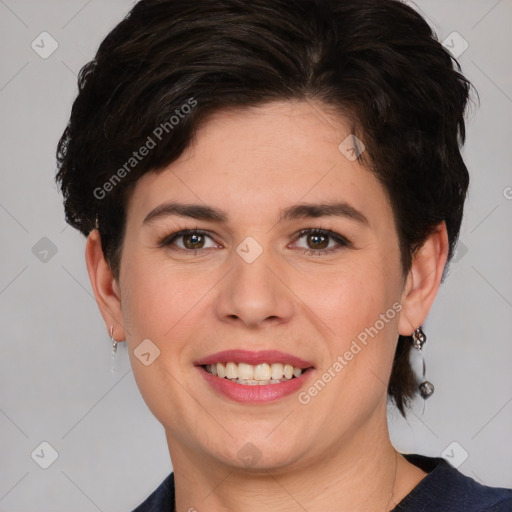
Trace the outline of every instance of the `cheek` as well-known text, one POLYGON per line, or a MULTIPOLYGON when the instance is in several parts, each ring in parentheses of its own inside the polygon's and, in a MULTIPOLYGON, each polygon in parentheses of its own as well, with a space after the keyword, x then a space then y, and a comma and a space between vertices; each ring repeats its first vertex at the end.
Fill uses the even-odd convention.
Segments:
POLYGON ((122 290, 122 302, 123 316, 127 330, 127 340, 130 360, 136 382, 142 396, 148 407, 162 424, 171 425, 179 418, 187 417, 190 407, 187 403, 191 397, 180 384, 187 369, 182 363, 187 346, 187 335, 197 324, 197 318, 193 319, 194 307, 205 290, 199 289, 200 280, 196 276, 195 287, 191 276, 180 272, 172 272, 155 266, 138 254, 131 254, 124 269, 126 278, 122 290), (145 366, 137 356, 137 348, 147 338, 157 347, 159 352, 155 352, 150 344, 149 350, 151 363, 145 366))
POLYGON ((157 265, 148 258, 134 253, 125 267, 125 278, 123 294, 123 315, 128 325, 129 332, 142 336, 161 340, 170 335, 174 328, 186 320, 186 315, 199 303, 201 296, 205 294, 206 281, 199 276, 182 270, 178 271, 169 268, 165 265, 157 265))
MULTIPOLYGON (((400 268, 397 260, 383 252, 379 254, 358 254, 356 258, 345 266, 338 266, 336 270, 321 279, 323 286, 311 287, 311 281, 305 282, 302 294, 306 294, 306 288, 310 289, 308 305, 328 328, 324 329, 327 351, 323 369, 332 368, 336 376, 330 389, 318 402, 318 408, 331 409, 334 403, 346 412, 351 411, 354 417, 364 416, 368 410, 373 410, 386 394, 386 382, 390 374, 398 332, 398 314, 401 307, 398 301, 400 297, 400 268)), ((345 421, 342 416, 337 419, 341 422, 345 421)))
POLYGON ((330 411, 334 431, 347 421, 347 417, 365 419, 385 398, 387 390, 385 383, 390 375, 398 332, 400 277, 399 266, 386 257, 364 257, 360 256, 357 261, 345 267, 340 266, 328 276, 317 276, 315 287, 311 286, 312 280, 304 281, 299 295, 308 297, 307 304, 321 320, 317 325, 324 325, 326 354, 318 378, 327 383, 326 391, 318 394, 314 405, 317 411, 330 411))
MULTIPOLYGON (((399 275, 396 269, 396 265, 391 265, 387 258, 359 257, 345 265, 340 265, 334 270, 327 272, 323 271, 300 281, 296 285, 297 293, 325 325, 329 338, 336 340, 336 344, 341 348, 361 332, 373 325, 379 320, 381 315, 386 313, 399 298, 399 275)), ((394 311, 386 317, 386 325, 395 324, 397 319, 394 311)))

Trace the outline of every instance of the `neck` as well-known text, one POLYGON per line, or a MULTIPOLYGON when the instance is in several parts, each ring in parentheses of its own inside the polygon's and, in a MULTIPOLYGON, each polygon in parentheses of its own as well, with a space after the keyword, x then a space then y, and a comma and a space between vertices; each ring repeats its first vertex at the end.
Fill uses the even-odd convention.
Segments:
POLYGON ((248 469, 222 463, 218 458, 208 457, 178 442, 167 432, 167 438, 175 475, 176 510, 180 512, 191 510, 215 512, 233 512, 241 510, 248 512, 271 510, 277 512, 295 510, 312 512, 329 510, 372 511, 389 512, 426 474, 408 462, 391 446, 385 416, 378 426, 374 422, 358 429, 348 440, 342 439, 315 457, 278 468, 273 467, 248 469))

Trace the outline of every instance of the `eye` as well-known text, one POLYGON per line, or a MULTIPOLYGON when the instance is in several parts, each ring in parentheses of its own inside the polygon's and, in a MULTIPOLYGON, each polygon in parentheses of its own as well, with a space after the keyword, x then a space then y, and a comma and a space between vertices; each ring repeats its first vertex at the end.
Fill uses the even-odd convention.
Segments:
MULTIPOLYGON (((318 228, 310 228, 301 230, 295 244, 299 241, 304 240, 306 247, 299 247, 305 254, 312 255, 322 255, 336 252, 344 247, 352 245, 347 239, 340 235, 331 231, 318 228)), ((171 247, 175 250, 186 253, 195 254, 199 251, 211 248, 218 248, 219 246, 207 232, 196 229, 184 229, 166 236, 158 243, 159 247, 171 247), (209 239, 211 245, 205 245, 209 239)))
POLYGON ((298 247, 303 249, 305 254, 315 255, 331 253, 339 250, 343 247, 350 246, 350 243, 347 239, 340 235, 331 231, 317 228, 302 229, 299 234, 298 240, 304 240, 307 247, 298 247))
POLYGON ((173 233, 163 238, 159 243, 159 247, 164 247, 174 245, 180 250, 185 251, 195 251, 218 246, 207 233, 196 229, 190 230, 190 229, 173 233), (210 239, 213 245, 209 246, 205 246, 206 239, 210 239), (179 240, 180 243, 175 242, 179 240))

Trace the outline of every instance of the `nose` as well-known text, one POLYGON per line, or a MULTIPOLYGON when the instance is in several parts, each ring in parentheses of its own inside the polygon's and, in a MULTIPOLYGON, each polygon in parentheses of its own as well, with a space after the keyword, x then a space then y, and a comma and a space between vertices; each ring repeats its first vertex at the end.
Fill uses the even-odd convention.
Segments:
POLYGON ((268 325, 278 325, 288 323, 294 312, 293 294, 288 286, 284 268, 278 262, 269 250, 263 250, 262 254, 255 260, 251 262, 247 261, 234 251, 230 258, 231 270, 219 284, 215 304, 215 310, 218 320, 251 329, 263 328, 268 325))

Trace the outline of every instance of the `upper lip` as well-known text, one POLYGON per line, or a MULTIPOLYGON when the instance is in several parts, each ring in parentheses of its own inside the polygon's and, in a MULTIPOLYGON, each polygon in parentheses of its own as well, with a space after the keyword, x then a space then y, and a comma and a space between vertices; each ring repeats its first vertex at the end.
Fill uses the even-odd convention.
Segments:
POLYGON ((241 350, 227 350, 212 354, 193 363, 197 366, 201 366, 209 364, 233 362, 254 365, 266 363, 270 364, 275 363, 290 364, 298 368, 308 368, 313 366, 312 363, 298 357, 276 350, 253 351, 241 350))

